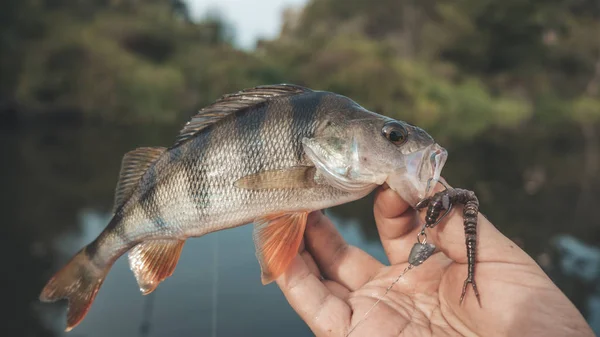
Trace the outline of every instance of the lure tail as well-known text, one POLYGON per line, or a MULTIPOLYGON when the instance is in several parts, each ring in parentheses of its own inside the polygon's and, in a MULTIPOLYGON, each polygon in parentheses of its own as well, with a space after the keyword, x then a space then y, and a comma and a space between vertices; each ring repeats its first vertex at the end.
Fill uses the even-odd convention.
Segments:
POLYGON ((91 305, 111 266, 109 265, 102 269, 97 266, 88 256, 84 248, 71 259, 68 264, 55 274, 48 282, 42 291, 40 296, 40 300, 46 302, 53 302, 64 298, 68 299, 67 326, 66 331, 73 329, 86 315, 91 305))

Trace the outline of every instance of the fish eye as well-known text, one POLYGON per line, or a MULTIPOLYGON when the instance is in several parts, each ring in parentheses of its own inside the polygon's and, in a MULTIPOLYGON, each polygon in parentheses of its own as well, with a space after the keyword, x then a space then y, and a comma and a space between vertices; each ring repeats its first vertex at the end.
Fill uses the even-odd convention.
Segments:
POLYGON ((400 145, 406 142, 408 138, 408 132, 404 126, 398 122, 394 121, 390 121, 385 124, 382 129, 382 133, 385 138, 396 145, 400 145))

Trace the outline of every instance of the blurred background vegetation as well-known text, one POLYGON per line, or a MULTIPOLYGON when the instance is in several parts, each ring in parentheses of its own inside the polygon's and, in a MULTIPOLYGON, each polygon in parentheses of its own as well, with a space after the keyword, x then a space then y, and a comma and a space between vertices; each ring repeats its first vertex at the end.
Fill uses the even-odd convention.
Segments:
MULTIPOLYGON (((0 146, 12 165, 2 165, 3 207, 15 226, 1 228, 10 244, 1 246, 9 254, 19 253, 31 258, 14 262, 17 270, 24 263, 45 270, 13 295, 15 304, 25 297, 33 301, 53 266, 40 247, 74 226, 76 210, 91 204, 108 213, 121 154, 137 146, 169 145, 178 130, 194 112, 224 94, 256 85, 287 82, 345 94, 368 109, 424 127, 451 153, 444 173, 452 184, 477 191, 485 214, 504 232, 536 258, 545 253, 552 238, 561 233, 570 233, 586 244, 600 246, 600 221, 596 212, 600 201, 600 1, 590 0, 309 0, 304 8, 286 10, 280 33, 276 38, 258 41, 255 48, 241 49, 235 45, 235 33, 230 24, 216 14, 194 21, 184 0, 4 0, 0 2, 0 146), (54 219, 49 227, 45 219, 54 219)), ((581 285, 571 282, 560 286, 585 313, 585 299, 593 290, 581 291, 581 285)), ((338 217, 362 217, 366 209, 341 206, 338 217)), ((15 273, 7 286, 21 282, 26 274, 15 273)), ((35 318, 25 322, 13 321, 14 326, 33 326, 35 318)), ((15 312, 30 312, 27 301, 15 312)), ((371 227, 364 235, 375 238, 371 227)))
MULTIPOLYGON (((304 8, 286 10, 280 35, 272 40, 259 40, 255 48, 244 50, 233 45, 235 31, 216 14, 199 21, 192 20, 185 1, 177 0, 4 0, 0 6, 0 117, 3 125, 25 125, 39 121, 75 121, 84 125, 108 124, 113 126, 182 125, 194 112, 224 94, 255 85, 286 82, 345 94, 369 109, 422 126, 451 151, 451 162, 457 157, 486 156, 485 167, 461 165, 456 180, 480 172, 504 171, 501 187, 524 192, 524 197, 510 196, 518 203, 547 200, 546 186, 557 192, 550 202, 565 201, 562 214, 548 218, 563 225, 567 219, 581 220, 586 212, 600 201, 597 195, 600 167, 600 2, 593 0, 376 0, 310 0, 304 8)), ((495 192, 492 181, 481 180, 477 186, 484 199, 504 194, 495 192)), ((588 238, 600 243, 600 233, 588 238)))
POLYGON ((593 0, 505 0, 379 0, 373 3, 360 0, 311 0, 304 9, 286 11, 280 36, 274 40, 260 41, 254 50, 242 51, 232 45, 234 31, 217 15, 198 22, 192 22, 185 2, 177 0, 6 0, 0 5, 0 45, 2 51, 0 93, 2 113, 21 120, 67 113, 77 118, 115 123, 182 123, 190 113, 225 93, 263 83, 290 82, 348 95, 373 110, 412 121, 451 138, 470 139, 493 127, 526 129, 536 125, 551 127, 572 123, 590 138, 593 132, 583 130, 600 119, 599 87, 600 83, 600 2, 593 0))

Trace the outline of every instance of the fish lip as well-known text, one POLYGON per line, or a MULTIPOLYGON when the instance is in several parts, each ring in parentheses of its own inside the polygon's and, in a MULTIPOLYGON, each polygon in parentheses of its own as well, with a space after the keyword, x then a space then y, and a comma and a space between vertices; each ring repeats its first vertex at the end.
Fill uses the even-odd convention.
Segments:
POLYGON ((435 189, 435 187, 441 176, 441 172, 445 164, 447 157, 447 151, 436 143, 434 143, 418 151, 413 152, 405 156, 405 166, 389 176, 386 181, 390 187, 400 195, 405 201, 414 206, 420 201, 432 195, 435 189))
MULTIPOLYGON (((435 187, 439 181, 441 177, 441 172, 446 162, 448 155, 447 150, 436 143, 433 143, 429 148, 428 155, 430 167, 430 172, 427 174, 431 176, 427 180, 427 186, 425 192, 425 197, 429 197, 434 193, 435 187)), ((422 165, 424 165, 426 161, 424 159, 422 165)))

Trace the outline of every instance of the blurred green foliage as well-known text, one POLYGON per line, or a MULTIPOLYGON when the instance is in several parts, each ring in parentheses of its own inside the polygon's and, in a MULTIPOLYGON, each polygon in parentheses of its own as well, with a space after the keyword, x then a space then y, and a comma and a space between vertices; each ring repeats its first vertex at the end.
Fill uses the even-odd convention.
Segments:
POLYGON ((600 118, 598 92, 600 77, 600 5, 594 0, 541 1, 497 0, 377 0, 312 0, 304 9, 286 11, 280 36, 272 41, 259 41, 255 50, 245 51, 235 48, 232 29, 217 16, 209 16, 198 22, 192 21, 183 0, 5 0, 0 5, 0 44, 3 56, 0 62, 0 102, 17 107, 20 119, 66 111, 90 120, 106 120, 117 123, 183 123, 191 113, 224 94, 259 84, 287 82, 345 94, 370 109, 418 124, 442 137, 468 140, 493 127, 516 128, 533 123, 559 125, 564 122, 597 123, 600 118))
MULTIPOLYGON (((0 5, 0 45, 3 56, 0 60, 0 110, 16 111, 18 119, 52 118, 66 112, 87 122, 108 121, 113 125, 150 123, 169 125, 185 123, 194 112, 224 94, 261 84, 288 82, 347 95, 368 109, 422 126, 449 150, 473 142, 520 146, 532 141, 536 147, 554 146, 559 153, 565 147, 551 144, 568 131, 572 140, 580 144, 582 158, 576 161, 567 184, 580 186, 583 190, 600 176, 599 142, 600 120, 600 6, 597 0, 310 0, 304 8, 286 10, 280 35, 273 40, 260 40, 252 51, 235 48, 233 29, 217 15, 208 15, 200 21, 192 21, 184 0, 5 0, 0 5)), ((530 159, 511 163, 519 166, 516 172, 528 172, 536 163, 530 159)), ((555 153, 531 150, 539 155, 546 154, 537 161, 547 163, 555 153)))
POLYGON ((0 11, 5 19, 0 24, 0 42, 3 53, 1 66, 0 100, 17 104, 19 113, 29 117, 44 114, 70 112, 91 120, 97 119, 120 123, 158 122, 165 123, 185 120, 191 111, 211 102, 222 94, 271 80, 269 67, 252 55, 232 47, 231 29, 217 17, 209 17, 198 23, 191 22, 184 3, 180 1, 87 0, 9 0, 0 4, 0 11))

